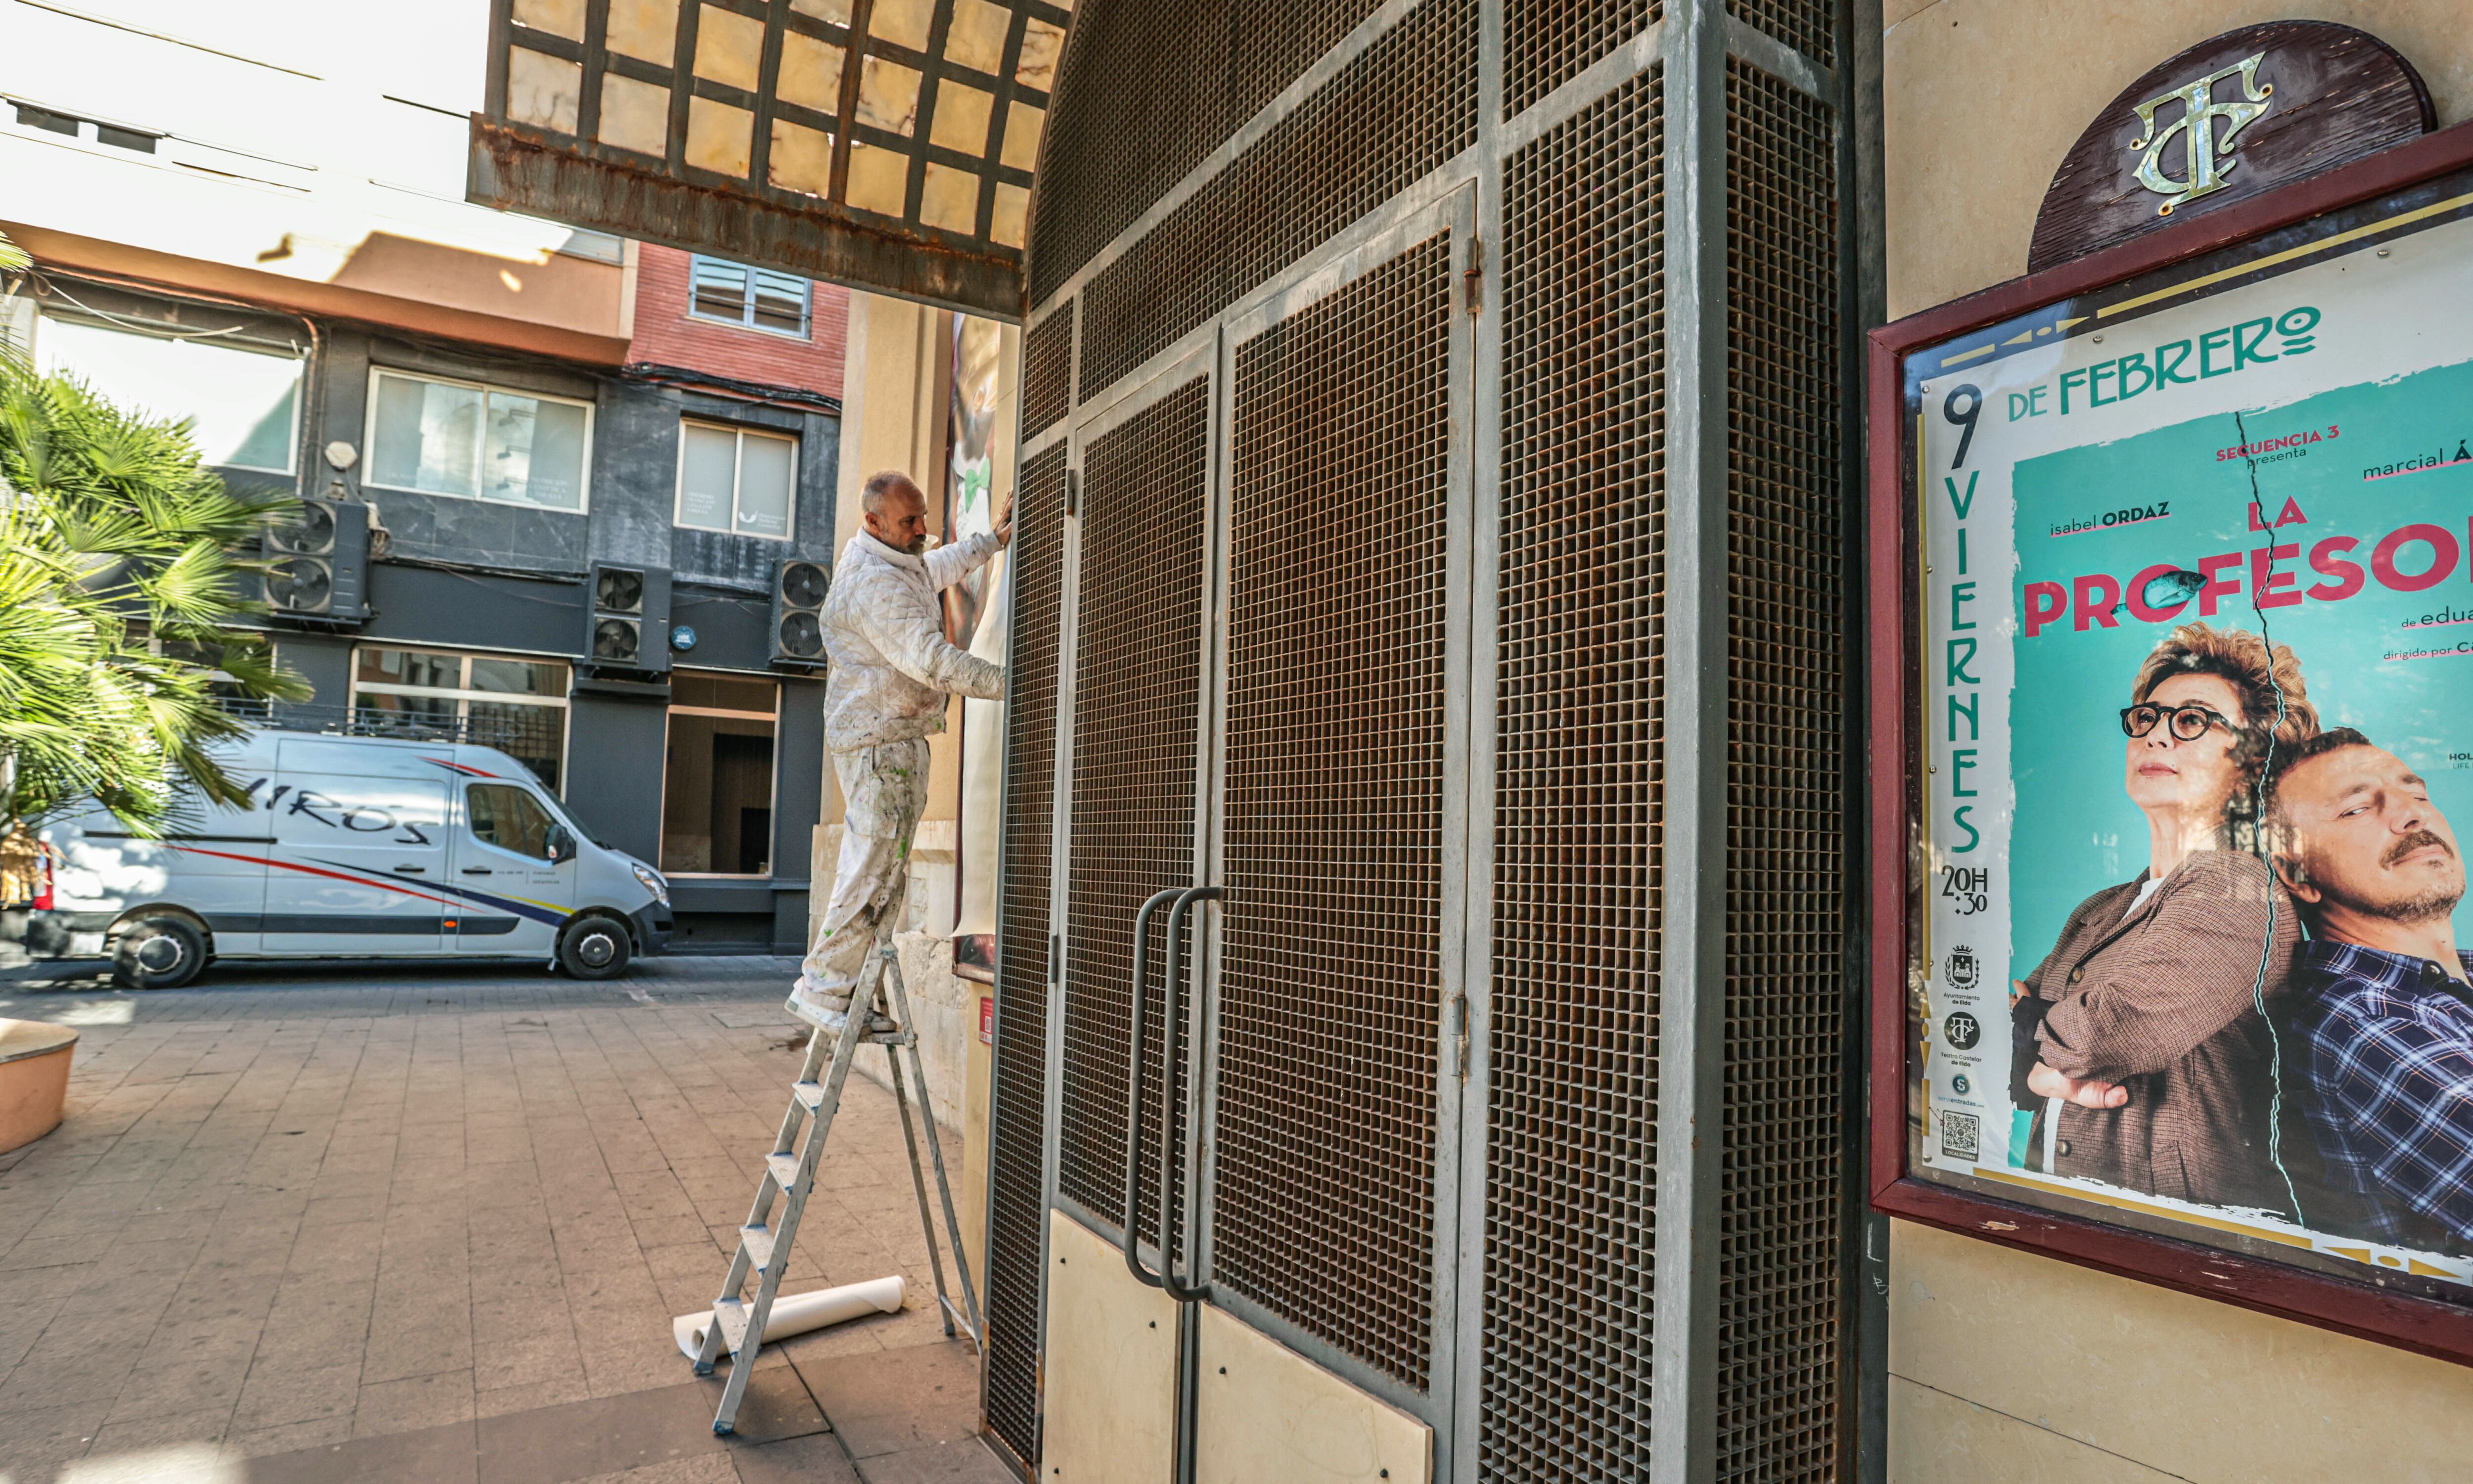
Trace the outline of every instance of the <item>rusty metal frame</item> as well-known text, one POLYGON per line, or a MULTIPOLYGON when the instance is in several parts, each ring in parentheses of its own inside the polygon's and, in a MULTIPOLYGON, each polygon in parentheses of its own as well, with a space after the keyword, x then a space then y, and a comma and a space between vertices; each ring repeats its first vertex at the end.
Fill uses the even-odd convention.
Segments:
POLYGON ((999 187, 1029 188, 1032 173, 1002 163, 1002 144, 1016 107, 1052 108, 1053 97, 1015 78, 1029 20, 1063 26, 1067 14, 1050 4, 1010 5, 998 77, 948 63, 943 56, 955 0, 936 0, 924 53, 869 35, 874 0, 854 0, 848 27, 791 10, 788 0, 705 0, 682 5, 667 67, 613 53, 607 46, 609 0, 588 0, 581 41, 514 26, 512 0, 492 4, 486 107, 471 119, 468 201, 750 263, 1012 323, 1024 318, 1024 251, 990 240, 999 187), (850 208, 844 198, 853 140, 905 156, 904 217, 918 215, 929 163, 961 170, 978 180, 972 232, 950 231, 850 208), (509 49, 517 45, 582 68, 573 136, 516 123, 508 116, 509 49), (603 79, 612 72, 666 88, 669 113, 664 156, 660 161, 597 141, 603 79), (695 75, 697 31, 707 3, 765 25, 754 93, 695 75), (726 103, 752 115, 748 179, 717 175, 686 163, 686 130, 691 101, 699 96, 726 103), (840 48, 844 60, 837 112, 830 117, 776 97, 784 36, 793 31, 840 48), (769 185, 770 127, 778 114, 832 136, 827 198, 769 185), (901 136, 855 120, 865 63, 879 57, 921 72, 914 134, 901 136), (928 122, 946 74, 990 92, 993 103, 982 154, 972 155, 934 143, 928 122))
POLYGON ((794 207, 749 192, 701 184, 653 169, 593 156, 545 132, 473 116, 468 201, 691 251, 723 253, 738 261, 1009 323, 1021 320, 1020 254, 994 255, 966 250, 926 228, 907 228, 819 202, 794 207))

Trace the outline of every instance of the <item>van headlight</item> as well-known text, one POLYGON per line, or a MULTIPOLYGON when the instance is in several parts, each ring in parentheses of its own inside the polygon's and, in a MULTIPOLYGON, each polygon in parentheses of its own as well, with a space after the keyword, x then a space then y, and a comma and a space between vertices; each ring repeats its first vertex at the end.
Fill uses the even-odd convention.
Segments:
POLYGON ((643 864, 631 862, 631 868, 636 877, 661 906, 670 906, 670 898, 665 880, 659 874, 643 864))

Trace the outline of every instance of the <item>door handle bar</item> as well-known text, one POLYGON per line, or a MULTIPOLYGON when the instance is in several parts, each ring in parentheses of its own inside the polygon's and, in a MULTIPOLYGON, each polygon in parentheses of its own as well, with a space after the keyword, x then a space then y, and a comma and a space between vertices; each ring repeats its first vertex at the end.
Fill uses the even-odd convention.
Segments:
MULTIPOLYGON (((1140 1079, 1142 1075, 1149 922, 1154 912, 1164 903, 1177 899, 1184 889, 1169 887, 1152 895, 1139 910, 1134 921, 1130 1007, 1131 1013, 1124 1167, 1125 1207, 1121 1241, 1122 1253, 1131 1275, 1147 1286, 1162 1287, 1163 1279, 1143 1266, 1138 1255, 1138 1223, 1140 1200, 1139 1160, 1142 1108, 1140 1079)), ((1163 1227, 1163 1270, 1167 1265, 1163 1227)), ((1165 1160, 1165 1130, 1163 1126, 1163 1155, 1165 1160)))
MULTIPOLYGON (((1189 1202, 1195 1172, 1181 1159, 1171 1163, 1167 1145, 1176 1109, 1175 1078, 1168 1074, 1164 1057, 1162 1133, 1162 1159, 1159 1186, 1159 1224, 1161 1254, 1161 1284, 1171 1297, 1184 1304, 1206 1300, 1212 1289, 1208 1281, 1188 1285, 1177 1277, 1169 1240, 1176 1175, 1182 1168, 1189 1202)), ((1174 1032, 1183 1009, 1183 958, 1181 934, 1186 915, 1195 901, 1224 899, 1226 890, 1219 886, 1194 886, 1178 895, 1166 922, 1167 961, 1164 976, 1164 1033, 1172 1051, 1174 1032)), ((1188 1065, 1187 1112, 1190 1145, 1190 1124, 1195 1113, 1192 1098, 1195 1079, 1188 1065)), ((1188 1048, 1188 1057, 1199 1051, 1205 1038, 1195 1035, 1188 1048)))

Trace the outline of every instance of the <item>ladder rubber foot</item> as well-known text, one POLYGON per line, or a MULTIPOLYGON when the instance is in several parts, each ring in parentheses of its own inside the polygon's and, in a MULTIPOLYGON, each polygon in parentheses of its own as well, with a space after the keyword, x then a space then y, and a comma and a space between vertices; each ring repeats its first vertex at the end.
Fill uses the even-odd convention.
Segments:
POLYGON ((734 1434, 734 1424, 716 1422, 712 1425, 712 1432, 717 1436, 731 1436, 734 1434))

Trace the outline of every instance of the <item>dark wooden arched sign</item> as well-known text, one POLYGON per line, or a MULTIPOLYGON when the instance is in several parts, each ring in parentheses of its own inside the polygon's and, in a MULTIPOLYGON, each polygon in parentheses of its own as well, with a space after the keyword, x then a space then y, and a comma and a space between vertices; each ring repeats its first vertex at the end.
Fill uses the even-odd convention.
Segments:
POLYGON ((2210 210, 2419 136, 2436 127, 2429 91, 2414 69, 2394 50, 2363 31, 2323 21, 2277 21, 2238 29, 2189 48, 2141 77, 2114 99, 2069 151, 2045 196, 2031 239, 2028 269, 2031 274, 2197 212, 2210 210))

